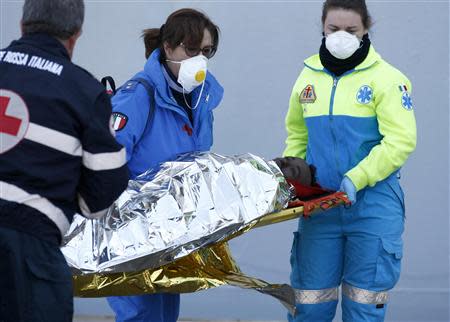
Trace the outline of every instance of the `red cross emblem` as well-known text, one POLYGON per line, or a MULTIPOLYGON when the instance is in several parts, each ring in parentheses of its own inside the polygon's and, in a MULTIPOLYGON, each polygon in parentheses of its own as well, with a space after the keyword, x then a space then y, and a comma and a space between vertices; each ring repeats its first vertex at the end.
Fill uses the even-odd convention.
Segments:
POLYGON ((311 91, 311 87, 309 85, 305 90, 303 97, 305 98, 309 98, 310 96, 311 91))
POLYGON ((0 96, 0 133, 6 133, 15 136, 18 134, 22 120, 18 118, 6 115, 6 111, 9 103, 10 102, 10 98, 5 96, 0 96))
POLYGON ((183 128, 183 132, 184 131, 190 136, 192 136, 193 132, 192 128, 190 128, 186 123, 183 128))
POLYGON ((23 99, 17 94, 11 91, 3 89, 0 89, 0 154, 9 150, 19 143, 25 135, 29 122, 29 118, 28 109, 23 99))

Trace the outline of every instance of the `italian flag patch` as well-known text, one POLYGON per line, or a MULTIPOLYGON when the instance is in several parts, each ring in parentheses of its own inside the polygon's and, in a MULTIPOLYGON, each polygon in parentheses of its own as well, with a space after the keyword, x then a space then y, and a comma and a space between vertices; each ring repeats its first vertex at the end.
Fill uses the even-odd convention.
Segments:
POLYGON ((399 85, 399 88, 400 92, 408 92, 408 89, 406 85, 402 84, 403 85, 399 85))
POLYGON ((128 117, 121 113, 115 112, 112 114, 113 118, 113 127, 115 131, 119 131, 125 127, 127 123, 128 119, 128 117))

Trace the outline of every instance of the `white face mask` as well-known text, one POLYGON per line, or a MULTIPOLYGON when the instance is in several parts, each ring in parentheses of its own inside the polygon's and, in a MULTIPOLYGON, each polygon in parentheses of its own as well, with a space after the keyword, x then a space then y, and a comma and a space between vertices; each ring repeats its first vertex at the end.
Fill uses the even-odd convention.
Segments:
POLYGON ((208 60, 205 56, 201 55, 197 55, 188 59, 183 60, 179 62, 170 60, 168 60, 169 62, 181 64, 178 77, 178 81, 182 86, 185 92, 188 93, 192 92, 193 90, 204 82, 206 78, 207 68, 207 64, 208 60))
POLYGON ((326 44, 325 42, 326 47, 330 52, 333 56, 339 59, 346 59, 353 55, 360 46, 360 40, 356 36, 349 33, 341 30, 328 35, 326 38, 326 44))

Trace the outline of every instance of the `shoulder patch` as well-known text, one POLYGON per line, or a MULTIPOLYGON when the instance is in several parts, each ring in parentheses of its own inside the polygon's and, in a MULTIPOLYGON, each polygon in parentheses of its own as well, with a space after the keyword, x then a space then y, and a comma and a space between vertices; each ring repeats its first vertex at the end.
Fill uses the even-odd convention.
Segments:
POLYGON ((314 88, 314 86, 309 84, 301 91, 299 99, 301 104, 309 103, 313 103, 315 102, 317 97, 314 88))
POLYGON ((112 119, 113 128, 115 131, 119 131, 123 129, 126 125, 128 120, 128 118, 125 114, 117 112, 113 112, 112 115, 113 121, 112 119))
POLYGON ((409 92, 405 91, 406 92, 403 92, 401 100, 402 101, 402 105, 405 109, 409 111, 413 109, 413 105, 411 95, 410 96, 409 92))
POLYGON ((121 88, 123 92, 134 92, 136 89, 139 82, 135 80, 131 80, 127 82, 121 88))

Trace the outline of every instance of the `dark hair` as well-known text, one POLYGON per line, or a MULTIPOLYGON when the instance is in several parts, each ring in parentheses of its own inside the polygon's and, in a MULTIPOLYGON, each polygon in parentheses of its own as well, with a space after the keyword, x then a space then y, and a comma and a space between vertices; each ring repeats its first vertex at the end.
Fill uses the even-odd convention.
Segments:
POLYGON ((204 30, 206 29, 210 32, 213 42, 213 46, 217 48, 219 41, 219 28, 203 13, 193 9, 185 8, 173 12, 167 19, 164 25, 160 28, 153 28, 144 30, 142 34, 145 46, 145 57, 148 58, 154 50, 158 48, 161 49, 161 57, 165 58, 165 53, 163 49, 163 45, 166 41, 172 50, 182 43, 190 47, 200 47, 203 38, 204 30))
POLYGON ((59 39, 66 40, 81 30, 84 18, 84 0, 25 0, 23 7, 22 28, 24 34, 37 33, 46 33, 59 39))
POLYGON ((358 13, 361 17, 363 25, 368 30, 372 25, 372 19, 367 8, 365 0, 326 0, 323 5, 322 16, 322 24, 324 24, 328 13, 332 9, 341 9, 352 10, 358 13))

